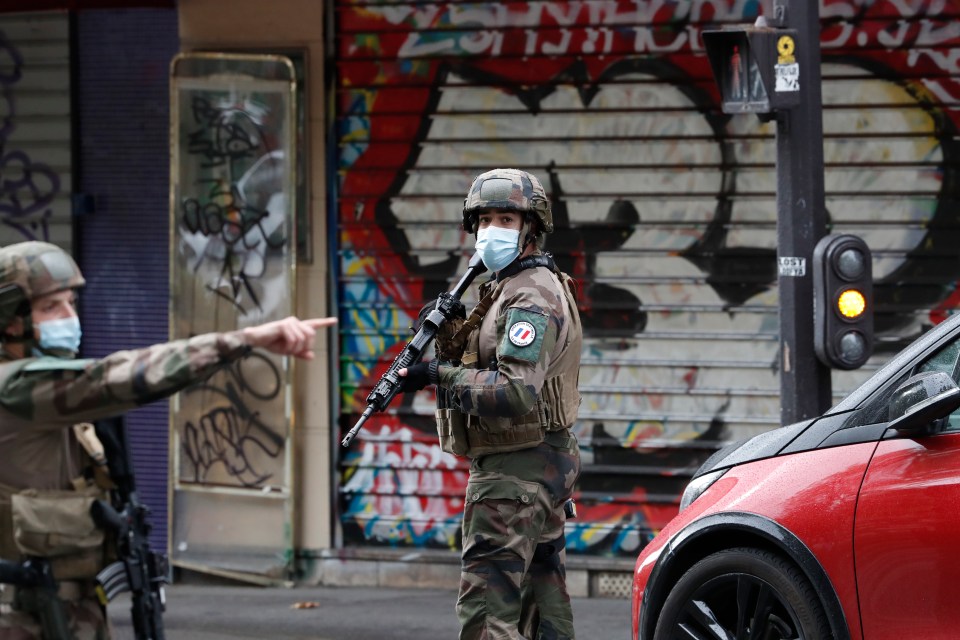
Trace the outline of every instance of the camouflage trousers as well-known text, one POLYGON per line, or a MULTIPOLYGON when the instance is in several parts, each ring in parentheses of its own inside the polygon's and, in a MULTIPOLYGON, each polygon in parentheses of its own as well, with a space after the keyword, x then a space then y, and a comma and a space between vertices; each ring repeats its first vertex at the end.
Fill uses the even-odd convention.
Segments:
POLYGON ((460 640, 571 640, 575 637, 570 600, 565 581, 564 504, 571 496, 580 471, 579 448, 575 437, 565 430, 548 434, 547 440, 536 447, 519 451, 481 456, 472 461, 464 508, 462 561, 460 590, 456 609, 461 627, 460 640))
MULTIPOLYGON (((72 636, 69 640, 109 640, 111 636, 109 621, 103 608, 95 596, 88 596, 72 600, 63 600, 64 612, 69 623, 72 636)), ((0 615, 0 640, 44 640, 41 623, 37 617, 24 611, 15 609, 10 611, 4 610, 0 615)))

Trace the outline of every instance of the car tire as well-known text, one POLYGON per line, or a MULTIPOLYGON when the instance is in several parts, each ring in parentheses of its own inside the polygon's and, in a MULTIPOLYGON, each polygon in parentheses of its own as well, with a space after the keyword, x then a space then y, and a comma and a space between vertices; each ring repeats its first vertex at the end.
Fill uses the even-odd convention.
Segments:
POLYGON ((725 640, 733 638, 762 638, 766 640, 827 640, 832 637, 826 616, 814 588, 798 567, 782 556, 772 552, 753 548, 734 548, 713 553, 695 564, 680 578, 667 597, 657 623, 654 640, 725 640))

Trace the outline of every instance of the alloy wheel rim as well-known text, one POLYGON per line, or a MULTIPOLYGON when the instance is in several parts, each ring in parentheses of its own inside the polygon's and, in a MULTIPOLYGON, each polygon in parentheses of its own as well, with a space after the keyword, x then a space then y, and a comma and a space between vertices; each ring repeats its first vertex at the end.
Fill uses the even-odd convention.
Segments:
POLYGON ((697 588, 682 608, 676 620, 674 638, 694 640, 802 640, 799 620, 793 608, 778 591, 767 582, 753 575, 741 573, 733 573, 713 578, 697 588))

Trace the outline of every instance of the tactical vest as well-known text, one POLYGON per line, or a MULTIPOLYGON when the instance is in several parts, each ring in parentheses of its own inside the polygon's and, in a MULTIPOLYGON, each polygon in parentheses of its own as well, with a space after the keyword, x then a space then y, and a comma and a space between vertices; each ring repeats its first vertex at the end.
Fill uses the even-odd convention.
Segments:
MULTIPOLYGON (((563 292, 565 299, 564 320, 547 373, 547 377, 537 397, 534 408, 525 415, 517 417, 498 417, 465 415, 465 429, 468 445, 465 455, 472 457, 493 453, 507 452, 533 447, 543 442, 546 432, 569 428, 576 420, 581 399, 578 389, 579 369, 582 344, 582 332, 572 278, 561 272, 538 265, 535 270, 537 278, 549 278, 556 290, 563 292)), ((495 333, 501 308, 499 304, 501 294, 509 278, 498 283, 490 282, 482 286, 480 291, 482 302, 490 301, 482 315, 486 316, 486 322, 473 328, 468 337, 462 361, 465 368, 487 368, 489 363, 480 362, 478 356, 486 333, 495 333)), ((498 336, 493 335, 493 346, 498 336)), ((471 314, 468 323, 475 317, 471 314)))
MULTIPOLYGON (((7 462, 7 469, 13 468, 25 450, 55 462, 55 467, 38 487, 34 487, 37 477, 0 479, 0 557, 14 562, 24 555, 40 556, 50 559, 54 577, 58 580, 90 579, 106 564, 105 533, 96 527, 90 514, 90 506, 94 500, 106 497, 104 490, 85 477, 83 470, 92 463, 84 443, 78 440, 76 428, 63 427, 58 429, 42 428, 23 418, 19 418, 0 408, 0 418, 6 425, 17 425, 12 431, 23 435, 4 440, 4 451, 10 458, 7 462), (26 446, 22 440, 29 436, 34 438, 26 446), (37 445, 42 436, 45 446, 37 445)), ((0 387, 22 368, 42 368, 44 363, 30 358, 0 367, 0 387)))

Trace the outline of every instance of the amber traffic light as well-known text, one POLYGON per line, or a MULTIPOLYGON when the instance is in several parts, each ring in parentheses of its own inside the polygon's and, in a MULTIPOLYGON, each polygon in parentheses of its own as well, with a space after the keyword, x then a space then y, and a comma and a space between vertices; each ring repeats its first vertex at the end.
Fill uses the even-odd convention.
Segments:
POLYGON ((873 353, 873 305, 871 255, 866 243, 850 233, 823 237, 815 247, 813 259, 814 293, 814 343, 817 356, 827 366, 840 369, 855 369, 863 365, 873 353))

